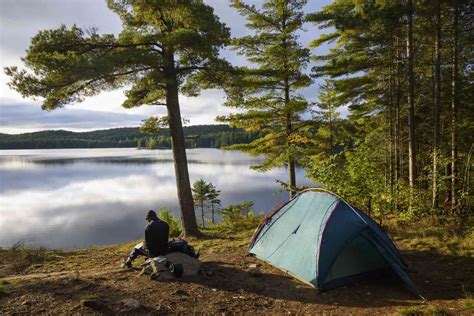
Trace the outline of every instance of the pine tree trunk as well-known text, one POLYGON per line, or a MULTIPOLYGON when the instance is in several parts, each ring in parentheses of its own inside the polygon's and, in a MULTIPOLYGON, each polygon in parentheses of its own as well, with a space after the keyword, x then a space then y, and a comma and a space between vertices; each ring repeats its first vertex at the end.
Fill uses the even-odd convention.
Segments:
POLYGON ((164 52, 166 69, 165 72, 167 76, 166 89, 166 102, 168 111, 170 132, 173 156, 179 204, 181 209, 181 217, 185 236, 199 236, 200 234, 196 221, 193 198, 190 184, 185 146, 185 141, 179 104, 178 93, 178 84, 176 72, 174 64, 174 58, 173 54, 164 52))
POLYGON ((215 214, 214 207, 214 203, 211 202, 211 221, 213 225, 215 222, 215 216, 214 212, 215 214))
POLYGON ((398 182, 401 176, 401 148, 400 123, 400 108, 401 94, 400 77, 401 73, 400 68, 400 63, 401 61, 400 54, 399 37, 397 37, 396 42, 396 74, 395 83, 396 87, 395 98, 395 122, 394 126, 395 144, 394 152, 395 158, 395 163, 394 180, 396 188, 395 187, 396 191, 398 187, 398 182))
MULTIPOLYGON (((296 170, 295 161, 293 156, 290 151, 288 158, 288 171, 290 190, 290 198, 294 197, 296 193, 295 189, 296 187, 296 170)), ((292 132, 292 127, 291 114, 287 112, 286 117, 286 128, 287 142, 288 150, 290 150, 290 139, 292 132)), ((289 104, 290 100, 289 85, 287 77, 285 80, 285 105, 289 104)))
POLYGON ((204 206, 204 202, 205 201, 201 200, 201 213, 202 227, 205 228, 205 217, 204 206))
POLYGON ((406 49, 407 67, 408 95, 408 124, 409 130, 408 145, 408 156, 409 178, 409 186, 412 191, 414 190, 416 178, 416 169, 415 130, 415 115, 414 92, 413 58, 413 5, 412 0, 407 0, 407 30, 406 49))
POLYGON ((458 89, 457 80, 458 82, 458 1, 454 0, 453 28, 453 45, 452 68, 452 86, 451 117, 451 207, 454 211, 458 205, 457 188, 457 181, 458 177, 457 170, 457 111, 458 89))
MULTIPOLYGON (((291 113, 289 109, 290 99, 290 88, 288 70, 290 65, 288 63, 288 56, 286 55, 287 47, 287 41, 286 37, 283 37, 282 46, 285 51, 285 59, 284 68, 286 73, 284 79, 284 102, 286 114, 286 124, 287 146, 289 151, 288 156, 288 171, 290 191, 290 198, 294 197, 296 193, 296 179, 295 162, 294 157, 290 149, 290 138, 293 131, 292 128, 291 113)), ((287 17, 284 13, 282 19, 282 29, 285 30, 287 22, 287 17)), ((288 7, 288 2, 284 2, 285 9, 289 8, 288 7)))
POLYGON ((434 97, 433 112, 434 118, 433 151, 433 160, 432 183, 432 207, 435 211, 438 207, 438 167, 440 128, 440 86, 441 82, 440 73, 440 52, 441 30, 441 25, 440 0, 435 0, 435 35, 434 80, 434 97))
MULTIPOLYGON (((388 121, 389 125, 388 136, 388 144, 389 148, 388 153, 389 182, 390 192, 391 196, 393 196, 394 190, 394 172, 395 168, 394 166, 395 162, 395 158, 394 153, 395 144, 394 121, 395 123, 394 114, 394 109, 395 105, 394 96, 394 77, 393 62, 394 58, 393 51, 393 44, 390 49, 390 56, 391 60, 389 72, 389 106, 388 121)), ((393 211, 393 203, 391 203, 391 211, 393 211)))

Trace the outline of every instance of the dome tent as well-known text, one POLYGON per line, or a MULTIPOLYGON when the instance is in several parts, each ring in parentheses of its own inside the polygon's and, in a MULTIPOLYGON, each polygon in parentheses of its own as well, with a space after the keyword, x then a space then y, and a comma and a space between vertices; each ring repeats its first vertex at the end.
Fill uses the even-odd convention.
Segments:
POLYGON ((410 290, 421 296, 407 273, 407 266, 394 244, 385 232, 369 217, 351 206, 335 194, 328 191, 317 189, 310 189, 302 192, 274 211, 259 225, 251 241, 248 253, 292 275, 302 281, 320 290, 326 290, 356 282, 368 276, 391 269, 403 280, 410 290))

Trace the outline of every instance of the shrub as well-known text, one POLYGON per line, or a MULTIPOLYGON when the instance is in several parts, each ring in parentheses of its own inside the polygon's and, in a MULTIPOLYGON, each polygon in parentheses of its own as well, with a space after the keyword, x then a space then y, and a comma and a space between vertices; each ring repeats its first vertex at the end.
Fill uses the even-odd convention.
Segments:
POLYGON ((253 210, 253 202, 249 201, 245 201, 239 204, 229 205, 221 210, 222 217, 222 221, 220 225, 224 228, 230 229, 233 231, 239 231, 246 230, 257 227, 263 218, 263 215, 256 215, 253 210))
POLYGON ((178 237, 182 232, 182 227, 180 222, 173 214, 169 209, 165 207, 161 207, 159 211, 159 218, 164 221, 168 223, 169 227, 169 231, 170 237, 178 237))
POLYGON ((10 248, 0 248, 0 273, 7 275, 11 273, 18 273, 23 271, 33 265, 42 264, 46 262, 55 260, 58 255, 63 252, 60 250, 49 250, 42 247, 38 248, 25 246, 23 242, 18 242, 10 248))

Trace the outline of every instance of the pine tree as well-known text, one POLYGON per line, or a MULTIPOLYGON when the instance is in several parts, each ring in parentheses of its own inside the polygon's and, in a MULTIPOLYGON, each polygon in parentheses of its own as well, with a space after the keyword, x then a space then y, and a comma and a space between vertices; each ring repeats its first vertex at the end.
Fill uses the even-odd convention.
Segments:
POLYGON ((42 109, 53 110, 74 102, 82 101, 85 96, 94 95, 102 91, 132 85, 126 93, 127 98, 123 104, 126 109, 146 104, 167 106, 179 202, 185 235, 199 235, 194 212, 194 206, 190 187, 183 129, 178 94, 196 95, 199 89, 199 79, 212 78, 216 64, 223 64, 218 59, 219 50, 229 38, 229 31, 213 12, 212 8, 200 0, 108 0, 108 7, 119 15, 123 24, 123 29, 118 37, 111 34, 100 35, 95 29, 84 31, 76 26, 69 28, 62 26, 58 29, 41 31, 33 38, 24 60, 25 64, 30 71, 20 70, 15 67, 6 68, 6 72, 11 78, 10 86, 25 96, 44 97, 42 109))
POLYGON ((438 180, 438 168, 440 152, 439 144, 440 140, 440 105, 441 65, 441 58, 440 54, 441 46, 441 9, 440 0, 435 0, 434 8, 435 30, 435 45, 434 68, 434 91, 433 114, 434 117, 433 154, 432 189, 432 209, 437 210, 439 205, 438 180))
POLYGON ((210 188, 210 184, 208 184, 205 180, 201 179, 199 179, 194 182, 192 190, 193 192, 193 198, 196 206, 200 208, 200 212, 201 220, 202 227, 205 227, 205 215, 206 211, 209 201, 209 196, 211 192, 210 188))
POLYGON ((219 198, 221 191, 216 189, 218 188, 217 187, 211 183, 209 183, 209 191, 208 198, 210 206, 211 216, 211 221, 213 225, 215 222, 215 214, 218 209, 216 208, 221 205, 221 201, 219 198))
POLYGON ((304 124, 302 116, 309 108, 309 103, 297 92, 301 89, 310 85, 311 80, 304 72, 309 59, 309 51, 298 42, 298 33, 302 28, 304 21, 303 7, 307 0, 284 0, 278 1, 264 0, 261 9, 238 0, 231 3, 248 22, 247 26, 254 34, 234 40, 233 45, 239 54, 245 56, 254 67, 243 67, 237 70, 238 78, 231 87, 227 89, 228 95, 226 106, 242 110, 237 113, 218 118, 222 121, 229 122, 232 126, 244 128, 248 131, 265 133, 265 135, 246 145, 231 146, 232 148, 246 151, 255 154, 262 154, 267 158, 257 168, 264 171, 277 166, 286 165, 288 169, 289 187, 290 194, 294 196, 296 185, 296 174, 295 170, 299 152, 299 144, 296 140, 298 135, 298 131, 304 124))

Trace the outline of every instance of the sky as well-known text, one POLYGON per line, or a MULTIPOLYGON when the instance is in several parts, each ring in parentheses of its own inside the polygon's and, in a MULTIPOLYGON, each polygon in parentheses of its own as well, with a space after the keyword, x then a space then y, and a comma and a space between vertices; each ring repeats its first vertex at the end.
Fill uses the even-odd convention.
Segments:
MULTIPOLYGON (((98 95, 86 98, 83 102, 69 105, 61 109, 50 111, 41 111, 41 101, 23 97, 18 93, 7 86, 9 79, 2 70, 7 66, 22 66, 21 58, 30 44, 31 38, 41 30, 58 28, 62 23, 69 27, 75 24, 82 28, 97 27, 100 33, 120 33, 121 23, 118 17, 106 7, 106 0, 0 0, 0 77, 0 133, 15 134, 50 129, 58 130, 83 131, 121 127, 132 127, 139 126, 142 120, 154 115, 163 115, 167 110, 161 106, 144 106, 132 109, 126 109, 121 106, 124 99, 123 90, 104 92, 98 95)), ((191 98, 180 96, 180 105, 183 118, 189 120, 188 125, 207 124, 215 124, 215 116, 231 113, 230 109, 224 107, 225 95, 222 90, 203 90, 200 96, 191 98)), ((245 26, 246 21, 236 10, 230 7, 227 0, 205 0, 206 3, 212 6, 219 17, 231 30, 232 36, 238 37, 249 33, 245 26)), ((300 37, 304 46, 323 32, 313 25, 307 24, 300 37)), ((304 12, 315 12, 331 2, 331 0, 309 0, 304 12)), ((245 60, 230 51, 224 51, 222 55, 234 64, 244 64, 245 60)), ((318 82, 302 91, 309 100, 317 98, 318 82)), ((328 47, 321 47, 311 53, 322 54, 328 47)), ((261 6, 262 0, 253 0, 248 2, 261 6)))

